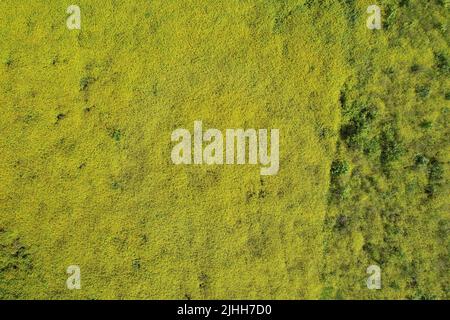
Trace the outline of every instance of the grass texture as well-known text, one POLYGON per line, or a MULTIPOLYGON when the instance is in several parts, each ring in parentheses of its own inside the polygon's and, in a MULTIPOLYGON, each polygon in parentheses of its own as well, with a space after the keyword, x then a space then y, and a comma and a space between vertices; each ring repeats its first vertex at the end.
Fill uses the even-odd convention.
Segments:
POLYGON ((369 30, 366 25, 368 1, 254 0, 150 1, 76 0, 81 9, 81 30, 67 30, 67 1, 24 1, 0 0, 0 299, 383 299, 449 299, 450 287, 449 129, 450 69, 449 31, 450 5, 449 1, 381 0, 383 30, 369 30), (210 128, 280 128, 280 172, 274 176, 260 176, 258 166, 176 166, 171 163, 171 132, 179 127, 192 130, 195 119, 210 128), (373 263, 382 269, 382 290, 366 289, 366 268, 373 263), (80 265, 82 290, 66 289, 67 266, 80 265))

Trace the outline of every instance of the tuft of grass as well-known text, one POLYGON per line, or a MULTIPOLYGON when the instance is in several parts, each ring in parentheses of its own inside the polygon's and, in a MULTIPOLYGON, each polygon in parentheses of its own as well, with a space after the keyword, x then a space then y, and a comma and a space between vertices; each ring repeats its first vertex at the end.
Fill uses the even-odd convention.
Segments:
POLYGON ((80 87, 80 91, 86 91, 91 84, 95 82, 95 78, 88 76, 81 78, 79 84, 80 87))
POLYGON ((121 140, 122 136, 122 131, 119 129, 113 129, 110 134, 111 138, 112 138, 116 141, 119 142, 121 140))

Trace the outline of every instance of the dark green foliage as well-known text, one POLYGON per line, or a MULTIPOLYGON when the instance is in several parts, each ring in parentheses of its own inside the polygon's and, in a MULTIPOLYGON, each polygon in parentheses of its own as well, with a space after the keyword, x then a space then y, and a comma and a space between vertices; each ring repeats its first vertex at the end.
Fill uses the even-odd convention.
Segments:
POLYGON ((337 217, 335 225, 335 229, 339 231, 344 231, 349 228, 350 221, 348 216, 342 215, 342 214, 337 217))
POLYGON ((349 110, 344 110, 344 114, 347 113, 351 113, 352 115, 348 123, 342 126, 340 132, 341 137, 346 143, 350 148, 355 149, 362 150, 368 153, 377 148, 373 145, 374 141, 370 135, 370 130, 371 126, 375 119, 377 115, 377 110, 374 106, 368 107, 362 106, 362 107, 357 104, 353 104, 349 110))
POLYGON ((8 67, 12 66, 13 62, 13 59, 9 57, 8 58, 4 60, 4 64, 8 67))
POLYGON ((430 87, 426 85, 420 85, 422 86, 417 86, 415 90, 418 97, 424 99, 428 97, 430 93, 430 87))
POLYGON ((420 127, 424 129, 428 129, 432 128, 432 122, 430 121, 423 121, 420 123, 420 127))
POLYGON ((450 71, 449 59, 448 59, 447 55, 442 52, 440 52, 435 54, 435 59, 436 63, 435 64, 436 67, 440 73, 449 73, 450 71))
POLYGON ((330 172, 330 188, 329 201, 340 201, 346 198, 350 191, 350 186, 343 181, 343 177, 349 170, 349 165, 347 161, 341 160, 334 160, 331 165, 330 172))
POLYGON ((414 164, 417 166, 421 166, 426 165, 429 163, 429 160, 425 155, 421 154, 416 155, 416 156, 414 160, 414 164))
POLYGON ((429 181, 433 183, 439 182, 439 181, 443 179, 443 169, 441 164, 437 159, 433 158, 432 158, 430 162, 428 167, 429 181))
MULTIPOLYGON (((379 3, 383 11, 384 35, 388 43, 377 42, 376 33, 370 33, 371 39, 364 55, 348 55, 353 66, 360 68, 346 84, 340 98, 342 113, 340 135, 337 144, 335 159, 346 158, 352 170, 352 175, 341 174, 339 162, 333 162, 330 173, 329 214, 326 221, 331 234, 326 238, 331 258, 327 270, 335 281, 327 284, 326 296, 332 296, 339 288, 343 297, 364 296, 370 299, 386 297, 390 291, 411 299, 441 299, 450 297, 450 287, 446 279, 449 267, 448 258, 448 222, 448 216, 445 211, 447 204, 444 193, 446 185, 445 172, 447 162, 445 149, 448 145, 447 107, 441 98, 450 99, 446 76, 449 71, 448 41, 433 41, 440 37, 448 15, 435 4, 443 5, 444 1, 421 2, 414 0, 387 1, 379 3), (383 275, 390 274, 382 280, 382 290, 367 292, 361 272, 371 263, 381 267, 383 275), (384 46, 387 51, 395 49, 407 50, 401 39, 411 39, 410 49, 418 49, 420 53, 391 60, 386 65, 384 57, 377 56, 384 46), (428 55, 431 49, 435 51, 435 60, 431 70, 429 61, 423 57, 428 55), (339 279, 351 279, 355 285, 347 289, 346 282, 339 279), (349 254, 344 256, 336 247, 345 248, 349 254), (370 112, 372 104, 378 106, 374 115, 370 112), (413 99, 404 93, 413 89, 413 99), (417 43, 423 41, 423 49, 417 47, 417 43), (433 6, 433 14, 426 13, 433 6)), ((353 37, 356 44, 359 37, 353 37)))
POLYGON ((357 19, 358 13, 356 9, 355 2, 355 0, 340 0, 341 4, 342 3, 346 10, 347 20, 348 20, 350 25, 354 25, 357 19))
POLYGON ((349 196, 351 190, 350 186, 347 185, 343 182, 339 180, 333 180, 331 183, 330 188, 330 192, 328 201, 331 202, 337 202, 341 201, 345 199, 349 196))
POLYGON ((132 265, 133 269, 137 271, 138 270, 141 268, 141 260, 139 259, 134 259, 132 263, 132 265))
POLYGON ((393 25, 394 25, 397 20, 397 6, 393 4, 388 4, 385 6, 384 15, 386 17, 383 21, 383 24, 384 28, 388 29, 393 25))
POLYGON ((450 91, 445 93, 445 98, 446 100, 450 100, 450 91))
POLYGON ((377 246, 372 243, 368 242, 369 243, 364 244, 363 249, 368 255, 372 261, 379 263, 381 262, 381 254, 379 249, 378 246, 377 246))
POLYGON ((420 65, 416 64, 413 64, 410 68, 410 70, 412 73, 416 73, 421 70, 421 69, 420 65))
POLYGON ((112 138, 116 141, 120 141, 122 137, 122 133, 120 129, 113 129, 110 132, 111 139, 112 138))
POLYGON ((403 149, 398 132, 395 126, 391 123, 384 126, 381 135, 381 149, 380 162, 384 167, 388 166, 392 162, 398 160, 403 153, 403 149))
POLYGON ((332 162, 330 173, 331 173, 331 177, 337 177, 347 173, 349 169, 349 166, 347 162, 346 161, 336 160, 332 162))
POLYGON ((425 192, 430 198, 435 196, 437 192, 441 186, 443 178, 443 170, 442 165, 436 158, 432 158, 429 162, 427 167, 428 169, 428 183, 425 188, 425 192))

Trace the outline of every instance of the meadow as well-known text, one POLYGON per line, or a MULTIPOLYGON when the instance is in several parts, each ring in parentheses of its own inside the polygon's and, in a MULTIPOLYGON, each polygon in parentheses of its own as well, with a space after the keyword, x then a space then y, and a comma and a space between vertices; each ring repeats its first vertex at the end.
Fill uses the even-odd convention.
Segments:
POLYGON ((382 30, 371 30, 366 27, 367 8, 373 0, 151 0, 121 1, 109 0, 0 1, 0 299, 450 299, 450 211, 449 193, 450 123, 450 2, 446 0, 377 0, 382 12, 382 30), (171 133, 178 128, 191 128, 198 119, 207 127, 224 131, 228 128, 279 129, 279 171, 274 175, 260 176, 260 165, 175 165, 171 160, 171 133), (73 3, 81 7, 81 30, 68 30, 66 8, 73 3), (381 268, 382 289, 369 291, 366 284, 370 264, 381 268), (66 269, 75 264, 81 271, 81 290, 68 290, 66 269))

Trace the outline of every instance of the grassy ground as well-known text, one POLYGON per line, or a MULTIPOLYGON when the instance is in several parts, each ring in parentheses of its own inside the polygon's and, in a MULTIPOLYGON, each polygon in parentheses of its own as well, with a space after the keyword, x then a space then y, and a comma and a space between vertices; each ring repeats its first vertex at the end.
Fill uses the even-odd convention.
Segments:
POLYGON ((67 30, 67 2, 62 0, 22 2, 2 0, 0 4, 0 232, 0 298, 102 299, 107 298, 181 299, 248 298, 298 299, 302 298, 349 299, 406 298, 449 299, 450 208, 448 199, 450 64, 448 21, 450 6, 449 1, 377 1, 383 12, 383 30, 368 30, 366 8, 372 1, 251 1, 247 0, 135 1, 128 3, 110 0, 78 1, 82 16, 81 30, 67 30), (259 166, 176 166, 171 163, 171 132, 179 127, 192 130, 195 119, 212 128, 280 128, 280 170, 277 176, 259 176, 259 166), (366 289, 366 268, 373 263, 382 267, 382 290, 366 289), (70 264, 81 267, 82 290, 66 290, 67 268, 70 264))

